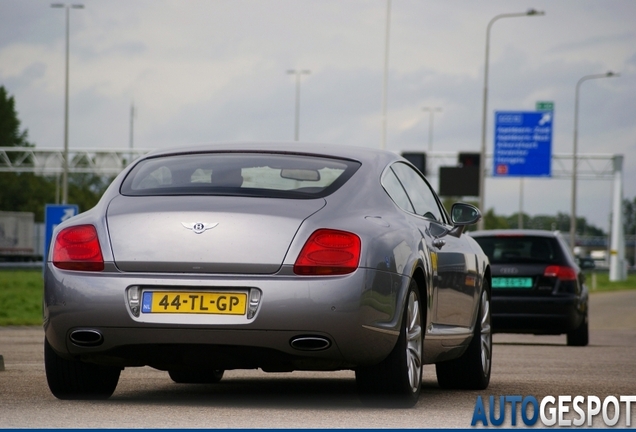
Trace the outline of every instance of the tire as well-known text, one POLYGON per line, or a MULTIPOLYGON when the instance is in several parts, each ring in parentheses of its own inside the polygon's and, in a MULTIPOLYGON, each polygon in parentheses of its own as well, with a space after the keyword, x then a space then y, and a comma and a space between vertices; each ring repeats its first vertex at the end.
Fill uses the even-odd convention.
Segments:
POLYGON ((113 394, 119 379, 121 369, 112 367, 101 366, 74 360, 68 360, 61 357, 54 351, 45 338, 44 347, 45 367, 47 380, 50 390, 56 398, 64 400, 90 400, 107 399, 113 394))
POLYGON ((576 329, 571 332, 567 333, 567 346, 587 346, 589 342, 589 332, 588 315, 586 310, 584 318, 580 325, 576 329))
POLYGON ((461 389, 482 390, 488 387, 490 378, 492 362, 492 333, 490 307, 490 288, 485 284, 480 300, 479 310, 473 337, 468 347, 462 356, 453 360, 442 362, 436 364, 436 374, 440 387, 448 389, 461 389))
POLYGON ((360 399, 366 405, 375 406, 407 408, 413 406, 417 403, 421 389, 422 369, 423 337, 423 322, 421 302, 417 284, 414 280, 410 282, 400 333, 396 345, 387 358, 377 365, 355 369, 356 382, 360 399))
POLYGON ((169 370, 169 376, 175 383, 184 384, 211 384, 220 382, 225 371, 221 369, 219 370, 186 370, 176 369, 174 370, 169 370))

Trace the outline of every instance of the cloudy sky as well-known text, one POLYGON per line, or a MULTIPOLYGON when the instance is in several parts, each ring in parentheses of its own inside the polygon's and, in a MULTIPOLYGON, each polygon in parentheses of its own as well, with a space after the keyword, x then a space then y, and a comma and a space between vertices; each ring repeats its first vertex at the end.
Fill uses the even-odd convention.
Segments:
MULTIPOLYGON (((382 125, 382 96, 387 0, 84 0, 85 9, 70 10, 70 148, 128 148, 131 104, 135 104, 134 147, 149 149, 217 141, 293 141, 295 81, 286 71, 294 68, 311 70, 301 83, 300 140, 380 148, 382 125)), ((620 78, 589 80, 581 86, 579 120, 579 153, 625 155, 624 196, 632 199, 636 194, 636 1, 628 0, 452 0, 393 0, 391 10, 387 149, 397 152, 427 149, 429 116, 422 107, 442 107, 434 118, 433 151, 480 151, 486 26, 497 14, 520 12, 533 8, 545 11, 545 16, 500 19, 493 25, 491 35, 488 136, 488 152, 492 152, 494 110, 532 111, 539 100, 555 101, 553 153, 572 153, 573 141, 575 84, 583 76, 611 71, 620 72, 620 78)), ((52 1, 28 0, 0 0, 0 82, 15 99, 22 127, 28 129, 30 141, 43 148, 63 148, 65 11, 49 7, 52 1)), ((563 179, 525 179, 523 209, 531 215, 569 213, 571 181, 563 179)), ((579 185, 578 214, 608 231, 613 182, 606 180, 582 180, 579 185)), ((519 179, 488 178, 486 184, 486 207, 506 216, 519 210, 519 179)))

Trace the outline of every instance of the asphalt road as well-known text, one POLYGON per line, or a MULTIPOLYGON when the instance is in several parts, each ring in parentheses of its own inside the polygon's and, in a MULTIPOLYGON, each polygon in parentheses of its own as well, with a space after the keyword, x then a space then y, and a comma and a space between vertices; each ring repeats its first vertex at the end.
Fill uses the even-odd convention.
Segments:
MULTIPOLYGON (((491 385, 486 391, 446 391, 438 388, 433 366, 425 366, 422 392, 418 404, 412 409, 374 409, 363 407, 356 396, 353 372, 268 374, 258 371, 228 371, 220 385, 175 385, 166 373, 148 368, 129 368, 123 372, 113 397, 105 401, 59 401, 51 395, 46 384, 42 352, 43 330, 38 327, 0 327, 0 355, 4 357, 5 370, 0 372, 0 428, 251 428, 421 428, 470 427, 477 397, 508 395, 535 396, 539 401, 545 396, 572 395, 596 395, 602 400, 607 396, 636 395, 636 291, 596 293, 591 296, 590 311, 591 338, 589 347, 566 347, 565 336, 496 335, 491 385)), ((631 428, 636 424, 636 404, 632 405, 631 428)), ((600 415, 595 418, 594 427, 605 427, 600 415)), ((626 427, 624 410, 617 426, 626 427)), ((510 409, 508 405, 505 426, 510 424, 510 409)), ((577 417, 566 413, 565 418, 577 417)))

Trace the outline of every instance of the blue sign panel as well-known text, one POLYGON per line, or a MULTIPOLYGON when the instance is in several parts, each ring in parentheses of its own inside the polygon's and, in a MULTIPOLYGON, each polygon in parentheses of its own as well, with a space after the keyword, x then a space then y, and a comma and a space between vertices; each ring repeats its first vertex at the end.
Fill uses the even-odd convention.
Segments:
POLYGON ((495 135, 493 176, 500 176, 532 177, 551 176, 551 160, 553 111, 529 112, 496 111, 495 116, 495 135))
POLYGON ((54 229, 62 222, 78 214, 78 205, 67 205, 45 204, 45 238, 43 256, 44 261, 46 264, 49 249, 54 229))

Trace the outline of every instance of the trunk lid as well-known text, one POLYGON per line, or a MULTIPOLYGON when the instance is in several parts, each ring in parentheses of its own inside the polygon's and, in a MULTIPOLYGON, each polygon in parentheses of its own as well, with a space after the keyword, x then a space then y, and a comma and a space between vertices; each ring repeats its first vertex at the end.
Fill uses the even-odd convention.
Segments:
POLYGON ((133 197, 119 196, 110 203, 107 213, 107 222, 115 264, 120 270, 130 272, 172 272, 195 273, 258 274, 273 274, 280 268, 292 240, 302 222, 325 205, 324 199, 302 200, 244 197, 216 196, 165 196, 133 197))

